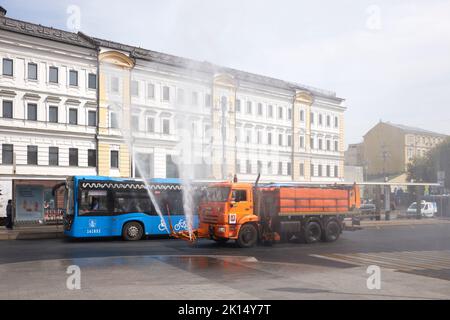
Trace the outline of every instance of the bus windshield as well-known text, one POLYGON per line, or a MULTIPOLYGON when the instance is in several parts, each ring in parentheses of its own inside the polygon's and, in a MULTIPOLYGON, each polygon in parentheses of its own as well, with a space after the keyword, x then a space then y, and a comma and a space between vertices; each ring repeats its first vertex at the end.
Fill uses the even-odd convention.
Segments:
POLYGON ((204 201, 209 202, 226 202, 228 199, 230 192, 231 187, 211 187, 207 189, 206 194, 204 201))
POLYGON ((74 215, 74 200, 73 185, 73 181, 68 180, 66 184, 65 201, 65 206, 66 210, 65 211, 67 215, 74 215))

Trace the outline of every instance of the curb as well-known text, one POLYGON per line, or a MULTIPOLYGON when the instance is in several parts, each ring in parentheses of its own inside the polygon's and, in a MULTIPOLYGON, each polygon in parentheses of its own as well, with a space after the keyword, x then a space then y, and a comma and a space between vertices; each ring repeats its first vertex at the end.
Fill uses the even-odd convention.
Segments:
POLYGON ((14 232, 2 234, 0 234, 0 241, 5 240, 29 240, 50 239, 54 239, 63 238, 64 236, 63 232, 59 232, 55 231, 53 232, 14 232))

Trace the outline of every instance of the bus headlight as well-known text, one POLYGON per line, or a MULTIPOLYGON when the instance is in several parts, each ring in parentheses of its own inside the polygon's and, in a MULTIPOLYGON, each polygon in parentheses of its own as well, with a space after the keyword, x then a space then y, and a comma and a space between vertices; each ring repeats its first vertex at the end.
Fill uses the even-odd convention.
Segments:
POLYGON ((225 227, 220 227, 216 230, 218 230, 218 233, 225 233, 226 229, 225 227))
POLYGON ((236 214, 229 214, 229 224, 236 224, 237 217, 236 214))

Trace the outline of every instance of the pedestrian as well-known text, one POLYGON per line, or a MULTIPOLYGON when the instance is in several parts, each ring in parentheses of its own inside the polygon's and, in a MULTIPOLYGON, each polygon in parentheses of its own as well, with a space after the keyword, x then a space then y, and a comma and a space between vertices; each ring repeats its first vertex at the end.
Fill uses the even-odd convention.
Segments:
POLYGON ((10 230, 14 229, 13 228, 12 207, 12 200, 8 200, 8 203, 6 209, 7 218, 6 221, 6 228, 10 230))

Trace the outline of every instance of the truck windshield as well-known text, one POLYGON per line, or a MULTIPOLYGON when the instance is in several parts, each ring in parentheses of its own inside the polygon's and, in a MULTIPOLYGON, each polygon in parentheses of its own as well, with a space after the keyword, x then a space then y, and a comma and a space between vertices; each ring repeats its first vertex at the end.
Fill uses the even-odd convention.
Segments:
POLYGON ((206 190, 206 195, 204 201, 211 202, 226 202, 228 199, 230 192, 231 187, 211 187, 206 190))

